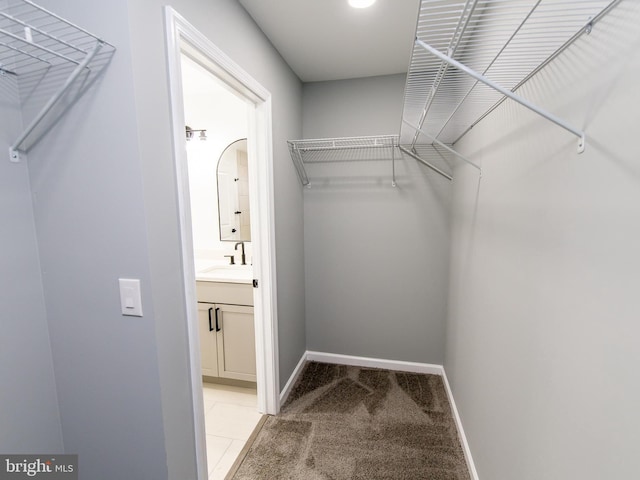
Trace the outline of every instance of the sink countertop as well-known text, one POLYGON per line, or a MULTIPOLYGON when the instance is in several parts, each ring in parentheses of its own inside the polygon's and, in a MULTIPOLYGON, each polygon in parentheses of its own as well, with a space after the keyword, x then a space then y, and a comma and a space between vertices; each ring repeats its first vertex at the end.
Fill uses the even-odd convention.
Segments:
POLYGON ((212 261, 200 261, 196 260, 196 281, 235 283, 240 283, 251 284, 253 279, 253 271, 251 265, 230 265, 227 263, 212 261))

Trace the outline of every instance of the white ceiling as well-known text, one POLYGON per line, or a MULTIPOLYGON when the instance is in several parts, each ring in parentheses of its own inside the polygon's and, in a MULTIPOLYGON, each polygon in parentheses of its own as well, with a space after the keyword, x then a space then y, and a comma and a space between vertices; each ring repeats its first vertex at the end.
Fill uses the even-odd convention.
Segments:
POLYGON ((349 6, 346 0, 238 0, 244 7, 301 80, 305 82, 332 80, 402 73, 406 72, 409 64, 417 20, 419 0, 377 0, 372 7, 365 9, 355 9, 349 6))

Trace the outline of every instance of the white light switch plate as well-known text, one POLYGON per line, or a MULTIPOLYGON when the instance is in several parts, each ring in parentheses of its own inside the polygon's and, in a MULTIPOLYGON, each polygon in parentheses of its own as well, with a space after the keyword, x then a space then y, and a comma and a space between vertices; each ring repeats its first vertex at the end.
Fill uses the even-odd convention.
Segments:
POLYGON ((141 298, 140 283, 139 279, 121 279, 119 280, 121 307, 122 315, 133 316, 143 317, 141 298))

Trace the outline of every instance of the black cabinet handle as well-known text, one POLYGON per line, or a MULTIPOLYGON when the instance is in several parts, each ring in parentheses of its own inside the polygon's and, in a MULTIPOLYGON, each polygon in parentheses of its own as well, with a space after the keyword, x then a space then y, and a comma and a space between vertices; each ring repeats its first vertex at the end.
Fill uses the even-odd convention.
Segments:
POLYGON ((220 308, 216 308, 215 311, 215 316, 216 330, 218 333, 221 329, 219 326, 219 316, 218 311, 219 313, 220 308))
POLYGON ((209 308, 208 311, 209 329, 209 331, 213 331, 212 322, 212 312, 213 308, 209 308))

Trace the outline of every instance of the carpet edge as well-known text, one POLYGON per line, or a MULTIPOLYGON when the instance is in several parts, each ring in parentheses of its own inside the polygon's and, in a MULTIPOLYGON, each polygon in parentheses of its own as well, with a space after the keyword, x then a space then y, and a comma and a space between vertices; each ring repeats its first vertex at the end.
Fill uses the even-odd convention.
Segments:
POLYGON ((243 447, 238 456, 225 476, 225 480, 232 480, 237 471, 240 467, 242 463, 245 459, 249 450, 252 446, 263 427, 270 415, 262 415, 256 426, 245 443, 243 447))

